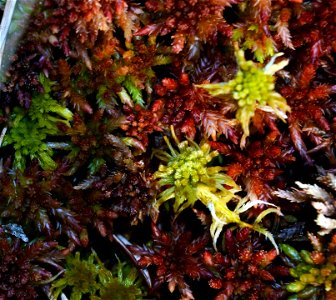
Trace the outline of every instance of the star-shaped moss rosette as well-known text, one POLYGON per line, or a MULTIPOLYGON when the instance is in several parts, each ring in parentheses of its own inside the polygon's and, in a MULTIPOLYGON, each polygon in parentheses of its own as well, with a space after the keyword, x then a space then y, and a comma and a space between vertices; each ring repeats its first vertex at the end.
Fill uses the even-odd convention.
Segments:
POLYGON ((166 188, 159 196, 158 200, 154 203, 157 209, 165 202, 174 198, 173 208, 175 213, 178 214, 188 207, 193 207, 194 203, 199 200, 210 210, 212 217, 212 223, 210 228, 210 232, 213 239, 214 248, 216 248, 216 242, 224 226, 230 224, 235 224, 242 228, 247 227, 259 232, 269 238, 277 249, 277 246, 271 233, 266 230, 261 224, 261 220, 270 213, 275 213, 280 214, 279 208, 269 203, 259 200, 250 201, 247 197, 241 198, 234 194, 241 190, 231 177, 224 173, 226 167, 216 166, 209 166, 210 162, 220 154, 216 151, 211 151, 210 145, 206 142, 203 142, 199 145, 191 140, 180 142, 177 138, 172 127, 172 136, 178 148, 178 150, 173 147, 167 137, 164 137, 171 153, 161 150, 156 150, 155 153, 157 157, 167 164, 161 164, 158 171, 154 173, 154 178, 159 179, 160 186, 166 188), (255 220, 253 224, 246 223, 240 219, 240 214, 259 204, 264 204, 274 206, 263 211, 259 215, 255 220), (234 210, 231 210, 227 204, 232 201, 237 201, 234 210))
POLYGON ((285 67, 288 63, 287 59, 283 60, 278 63, 274 63, 276 58, 283 55, 283 53, 278 53, 272 57, 268 64, 264 68, 260 68, 259 65, 250 60, 246 60, 244 54, 244 50, 236 50, 236 56, 239 69, 234 79, 227 82, 196 85, 207 90, 213 97, 220 97, 230 95, 236 102, 238 107, 236 113, 236 118, 241 124, 243 130, 243 134, 240 144, 242 148, 245 146, 246 140, 250 133, 249 128, 250 120, 254 115, 257 108, 274 114, 283 121, 287 118, 286 113, 290 111, 290 108, 287 104, 285 98, 275 91, 275 79, 274 74, 285 67))

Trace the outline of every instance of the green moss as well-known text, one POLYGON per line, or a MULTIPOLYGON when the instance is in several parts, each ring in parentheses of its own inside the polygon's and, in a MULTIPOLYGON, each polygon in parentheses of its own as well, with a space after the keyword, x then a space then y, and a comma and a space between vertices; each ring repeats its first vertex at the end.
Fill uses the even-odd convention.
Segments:
POLYGON ((87 260, 81 260, 79 251, 73 256, 68 256, 66 260, 66 266, 63 278, 57 280, 52 284, 50 292, 51 292, 52 299, 58 299, 58 297, 61 293, 66 287, 71 287, 72 289, 70 300, 78 300, 82 299, 82 296, 86 294, 90 295, 94 295, 100 286, 98 277, 104 275, 102 267, 97 261, 97 257, 95 253, 92 253, 87 260))
POLYGON ((237 50, 236 55, 239 69, 234 79, 233 79, 226 83, 204 84, 198 86, 207 90, 212 96, 219 97, 226 95, 231 95, 233 101, 235 101, 237 105, 236 118, 241 124, 243 131, 243 135, 241 141, 241 146, 245 146, 246 138, 250 135, 249 127, 251 118, 254 116, 256 109, 260 109, 274 114, 284 121, 286 118, 286 112, 290 112, 290 108, 287 104, 285 99, 278 93, 274 90, 275 86, 275 80, 274 73, 278 71, 287 65, 288 61, 284 60, 277 64, 274 63, 275 58, 283 54, 279 53, 274 56, 271 60, 264 68, 260 68, 257 64, 252 61, 246 61, 242 50, 237 50))
POLYGON ((117 80, 117 82, 121 84, 126 89, 128 93, 131 97, 132 102, 139 105, 143 107, 145 103, 144 102, 141 89, 140 88, 136 86, 135 81, 131 76, 120 76, 117 80))
POLYGON ((63 123, 69 127, 70 127, 70 121, 72 121, 73 115, 71 111, 61 105, 55 100, 50 96, 52 86, 55 84, 51 81, 42 74, 39 76, 39 80, 43 87, 43 93, 37 93, 33 96, 31 105, 28 112, 30 119, 36 123, 36 127, 48 129, 48 134, 57 134, 58 130, 56 124, 59 123, 63 123))
POLYGON ((179 150, 175 150, 171 145, 167 137, 165 138, 171 153, 160 151, 155 152, 159 158, 167 163, 167 165, 160 165, 159 169, 153 176, 158 179, 161 186, 171 186, 160 194, 157 204, 158 207, 164 202, 175 197, 174 208, 175 213, 179 213, 187 207, 192 206, 198 199, 198 190, 201 184, 212 187, 212 191, 223 190, 228 191, 222 186, 225 184, 233 188, 229 193, 232 199, 235 191, 239 191, 240 189, 231 178, 222 172, 225 168, 221 167, 209 167, 208 164, 218 155, 218 151, 211 151, 209 144, 204 143, 200 146, 192 142, 187 141, 180 143, 176 139, 179 150))
POLYGON ((45 142, 48 132, 45 128, 39 128, 36 123, 25 117, 25 113, 22 109, 16 108, 12 116, 12 126, 9 132, 5 137, 3 141, 3 146, 13 144, 15 151, 14 166, 21 170, 25 170, 26 161, 26 157, 33 159, 37 159, 43 169, 52 169, 56 168, 56 164, 52 158, 53 151, 45 142))
POLYGON ((44 90, 43 93, 37 93, 33 95, 32 101, 30 109, 26 112, 23 109, 18 107, 14 108, 10 123, 8 134, 4 138, 2 146, 13 144, 15 151, 14 167, 24 171, 27 158, 38 160, 42 168, 46 170, 51 170, 56 168, 56 162, 52 159, 53 153, 52 147, 46 141, 48 136, 61 134, 56 123, 63 123, 69 126, 73 115, 71 111, 61 105, 55 100, 50 95, 53 83, 42 74, 39 78, 44 90))
POLYGON ((237 28, 233 31, 233 35, 232 37, 233 41, 240 42, 243 50, 247 50, 247 49, 251 50, 254 54, 254 58, 259 62, 263 63, 266 58, 274 55, 276 49, 275 44, 272 37, 266 37, 260 25, 256 24, 252 24, 247 28, 237 28))
POLYGON ((65 270, 63 277, 53 282, 50 291, 52 299, 56 300, 59 296, 66 288, 70 288, 71 290, 70 300, 78 300, 82 299, 84 295, 89 296, 93 300, 103 300, 107 299, 122 300, 139 300, 143 299, 144 293, 141 288, 141 282, 136 269, 128 266, 127 264, 119 261, 112 271, 108 270, 100 260, 95 252, 92 252, 88 259, 84 260, 80 258, 80 253, 78 252, 74 255, 67 256, 65 270))
POLYGON ((299 252, 291 246, 286 244, 282 244, 281 249, 291 260, 295 262, 295 266, 290 269, 290 274, 294 279, 294 281, 286 285, 286 291, 296 294, 294 295, 300 298, 308 298, 322 290, 323 291, 328 292, 335 288, 336 280, 336 268, 333 256, 331 255, 326 257, 321 253, 314 252, 315 256, 319 255, 320 261, 315 263, 312 257, 312 253, 306 250, 302 250, 299 252))
POLYGON ((98 297, 95 296, 90 299, 95 300, 108 300, 112 299, 117 300, 139 300, 144 299, 144 293, 141 288, 141 282, 139 279, 137 270, 134 268, 130 268, 126 263, 118 262, 114 272, 110 274, 100 290, 100 296, 98 297), (115 272, 117 276, 114 275, 115 272))
POLYGON ((179 150, 173 148, 166 136, 165 139, 171 153, 160 150, 155 151, 156 156, 166 163, 159 166, 159 170, 154 174, 154 178, 159 179, 159 184, 166 189, 160 195, 155 205, 157 208, 170 199, 174 199, 174 203, 173 207, 176 215, 188 207, 192 207, 198 199, 210 210, 212 217, 212 222, 210 230, 215 248, 217 240, 224 226, 232 223, 242 227, 248 227, 265 235, 276 245, 272 236, 267 230, 260 225, 261 219, 269 213, 280 213, 277 208, 270 208, 265 210, 258 216, 253 224, 248 224, 240 219, 240 214, 260 203, 270 205, 260 200, 250 201, 246 198, 242 199, 235 195, 236 192, 240 191, 240 187, 236 184, 232 178, 224 173, 225 168, 218 166, 209 166, 212 160, 220 154, 216 151, 211 151, 209 143, 203 142, 200 146, 191 141, 179 142, 172 128, 172 134, 179 150), (228 206, 229 201, 236 202, 235 209, 231 210, 228 206))

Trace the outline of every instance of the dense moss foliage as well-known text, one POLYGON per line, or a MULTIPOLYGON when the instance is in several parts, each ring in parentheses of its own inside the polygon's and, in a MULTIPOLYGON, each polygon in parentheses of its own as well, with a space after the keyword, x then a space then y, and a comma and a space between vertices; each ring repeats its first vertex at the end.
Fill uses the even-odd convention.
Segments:
POLYGON ((159 300, 318 299, 336 299, 336 174, 336 107, 335 103, 336 0, 40 0, 0 1, 0 175, 0 299, 88 299, 159 300))

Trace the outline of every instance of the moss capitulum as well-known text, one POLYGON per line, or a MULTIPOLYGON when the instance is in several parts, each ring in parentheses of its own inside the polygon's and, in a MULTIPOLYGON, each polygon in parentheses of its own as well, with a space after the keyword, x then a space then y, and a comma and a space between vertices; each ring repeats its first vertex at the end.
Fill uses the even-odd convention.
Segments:
POLYGON ((169 161, 167 166, 160 165, 159 172, 164 172, 172 177, 175 186, 179 187, 182 186, 193 185, 193 186, 199 182, 206 182, 209 178, 207 169, 207 165, 212 159, 219 154, 216 152, 210 152, 210 146, 205 143, 201 149, 190 147, 183 149, 179 156, 173 157, 171 161, 169 161))
POLYGON ((212 96, 219 97, 226 95, 231 95, 233 101, 235 101, 237 105, 236 118, 241 124, 243 132, 243 135, 241 139, 241 147, 245 147, 246 139, 250 135, 249 128, 251 118, 255 115, 255 111, 258 109, 273 113, 278 117, 284 121, 286 118, 286 112, 290 112, 290 108, 287 104, 285 98, 275 91, 275 78, 273 75, 288 64, 288 60, 283 60, 278 63, 274 63, 274 60, 278 57, 282 55, 282 53, 275 54, 268 64, 264 68, 260 68, 259 65, 250 60, 246 60, 243 51, 236 49, 236 56, 239 69, 235 77, 228 82, 219 83, 203 84, 198 86, 207 90, 212 96))
POLYGON ((233 97, 237 102, 239 107, 251 106, 251 110, 257 103, 263 105, 267 105, 267 100, 271 95, 274 90, 274 77, 270 75, 264 73, 263 70, 257 68, 251 61, 247 61, 243 68, 237 73, 235 79, 229 82, 228 84, 231 88, 233 97))

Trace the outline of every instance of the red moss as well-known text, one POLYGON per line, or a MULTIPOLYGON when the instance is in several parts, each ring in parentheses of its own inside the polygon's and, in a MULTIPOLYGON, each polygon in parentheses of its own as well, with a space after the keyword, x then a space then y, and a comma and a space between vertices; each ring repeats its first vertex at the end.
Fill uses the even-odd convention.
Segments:
POLYGON ((59 270, 62 269, 58 264, 62 257, 59 251, 56 250, 57 242, 45 242, 39 241, 25 245, 20 239, 8 237, 0 225, 0 297, 5 300, 10 299, 17 299, 21 300, 30 299, 34 299, 38 296, 39 282, 52 278, 52 272, 48 270, 47 265, 57 267, 59 270))
POLYGON ((205 266, 201 258, 201 254, 210 237, 206 234, 196 239, 192 239, 192 233, 185 230, 184 226, 174 222, 172 224, 172 231, 167 233, 163 231, 156 225, 152 224, 153 245, 151 248, 136 246, 131 246, 130 248, 134 255, 139 255, 138 265, 143 268, 153 265, 156 266, 156 275, 154 278, 154 288, 157 288, 164 283, 168 283, 168 288, 171 293, 177 288, 184 299, 194 299, 190 288, 186 281, 187 277, 197 281, 203 278, 209 278, 212 274, 205 266))
POLYGON ((152 15, 153 20, 149 21, 146 25, 134 34, 141 36, 144 35, 151 35, 151 37, 159 36, 171 35, 173 40, 172 45, 172 53, 179 53, 185 48, 189 48, 189 52, 199 41, 204 42, 217 43, 218 33, 228 36, 232 34, 231 26, 227 24, 223 17, 223 12, 226 7, 241 1, 239 0, 212 1, 196 0, 185 0, 181 1, 173 0, 166 1, 154 0, 145 1, 145 7, 152 15))
POLYGON ((293 155, 294 149, 288 144, 288 140, 283 136, 278 136, 272 132, 263 140, 256 140, 250 143, 247 148, 246 151, 242 152, 236 149, 229 150, 229 154, 232 158, 227 168, 227 174, 236 180, 240 179, 244 184, 246 191, 251 199, 260 199, 268 201, 272 199, 272 191, 277 184, 281 185, 281 178, 279 177, 283 172, 285 165, 292 163, 296 159, 293 155))
POLYGON ((224 237, 224 250, 222 254, 218 252, 213 254, 205 252, 204 257, 206 264, 218 270, 220 277, 209 281, 209 284, 211 288, 220 290, 215 299, 217 300, 224 299, 283 299, 285 294, 282 290, 272 287, 276 280, 271 271, 271 265, 277 256, 275 249, 268 251, 260 250, 260 244, 258 239, 252 237, 248 228, 238 230, 235 234, 230 230, 226 231, 224 237))

